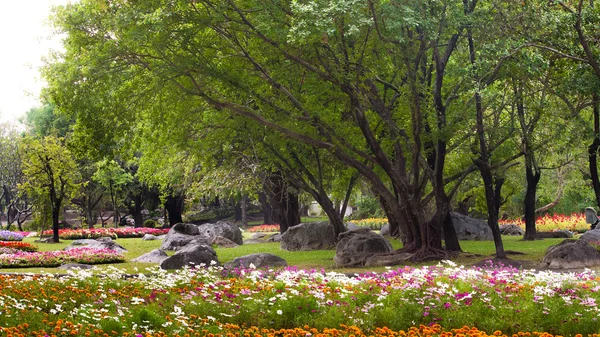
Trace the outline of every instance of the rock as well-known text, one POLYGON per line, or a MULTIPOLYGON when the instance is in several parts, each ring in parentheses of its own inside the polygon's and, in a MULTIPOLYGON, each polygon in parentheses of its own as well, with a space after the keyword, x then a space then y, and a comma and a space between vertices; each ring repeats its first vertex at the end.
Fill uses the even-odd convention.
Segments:
POLYGON ((210 245, 212 238, 201 236, 198 226, 188 223, 177 223, 171 228, 165 237, 160 248, 162 250, 177 250, 195 240, 198 241, 202 241, 206 245, 210 245))
POLYGON ((209 266, 213 264, 219 264, 216 253, 210 246, 199 244, 190 244, 180 249, 174 254, 161 262, 160 267, 167 270, 172 269, 181 269, 185 266, 193 267, 194 266, 209 266))
POLYGON ((272 242, 281 242, 282 235, 279 233, 275 233, 277 234, 272 234, 268 239, 267 241, 272 242))
POLYGON ((561 231, 547 232, 536 232, 536 239, 555 238, 571 238, 573 237, 573 233, 569 231, 563 230, 559 230, 561 231))
POLYGON ((595 241, 600 241, 600 227, 599 229, 589 230, 582 234, 579 239, 581 240, 590 242, 595 241))
POLYGON ((352 231, 362 227, 360 227, 358 226, 352 222, 348 222, 347 224, 346 222, 346 228, 348 231, 352 231))
POLYGON ((479 219, 469 217, 456 212, 451 212, 451 216, 458 240, 493 240, 492 232, 486 221, 479 219))
POLYGON ((391 236, 390 229, 390 225, 388 224, 386 224, 382 226, 380 230, 380 235, 385 236, 391 236))
POLYGON ((212 245, 215 245, 219 247, 226 248, 233 248, 239 246, 236 243, 225 237, 219 236, 218 236, 212 241, 212 245))
POLYGON ((382 236, 370 230, 370 228, 360 228, 353 231, 348 231, 340 234, 338 243, 336 247, 336 254, 333 259, 337 267, 347 267, 364 266, 368 258, 374 255, 384 253, 388 253, 393 251, 391 244, 382 236))
POLYGON ((30 238, 38 236, 38 233, 37 232, 32 232, 30 233, 25 237, 30 238))
POLYGON ((103 240, 81 239, 73 241, 70 245, 62 249, 66 251, 76 248, 80 248, 85 247, 85 248, 104 249, 109 249, 120 253, 127 252, 125 248, 115 242, 111 240, 109 241, 104 238, 100 238, 103 240))
POLYGON ((504 225, 499 225, 501 235, 516 236, 522 236, 526 233, 525 232, 522 228, 517 225, 513 224, 508 224, 504 225))
POLYGON ((53 237, 46 237, 48 238, 43 238, 36 240, 33 241, 36 243, 55 243, 53 237))
POLYGON ((56 268, 61 269, 69 270, 72 269, 91 269, 92 267, 91 265, 75 263, 68 263, 70 264, 65 264, 58 267, 56 268))
POLYGON ((256 232, 258 233, 254 233, 251 237, 253 239, 257 239, 266 238, 267 236, 267 234, 262 232, 256 232))
POLYGON ((321 250, 332 249, 336 243, 333 226, 326 222, 322 222, 302 223, 298 225, 291 227, 281 235, 281 248, 290 251, 300 251, 321 250))
POLYGON ((365 262, 365 267, 386 266, 390 266, 397 265, 406 264, 413 255, 414 254, 408 253, 403 253, 399 254, 377 255, 370 256, 365 262))
POLYGON ((239 227, 235 225, 225 221, 219 221, 215 223, 206 223, 198 226, 199 231, 201 236, 211 238, 211 241, 215 239, 218 235, 226 238, 234 242, 239 245, 243 245, 243 238, 242 233, 239 227))
POLYGON ((166 259, 169 257, 165 252, 159 249, 155 249, 145 254, 131 260, 131 262, 157 263, 161 263, 166 259))
POLYGON ((593 267, 600 265, 600 252, 587 241, 583 240, 567 239, 560 243, 560 244, 549 247, 542 261, 542 266, 551 269, 577 269, 593 267))
POLYGON ((251 264, 256 268, 288 266, 287 262, 282 258, 278 256, 268 253, 257 253, 235 258, 235 259, 227 263, 226 263, 224 267, 229 269, 234 268, 248 268, 251 264))
POLYGON ((146 234, 142 237, 142 241, 149 241, 154 240, 158 240, 160 239, 156 236, 151 234, 146 234))

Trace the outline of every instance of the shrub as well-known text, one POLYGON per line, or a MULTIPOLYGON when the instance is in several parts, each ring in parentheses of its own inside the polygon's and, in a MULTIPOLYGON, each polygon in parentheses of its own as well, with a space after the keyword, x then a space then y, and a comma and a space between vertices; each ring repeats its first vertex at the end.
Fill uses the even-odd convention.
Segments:
POLYGON ((158 224, 156 221, 152 219, 149 219, 145 221, 144 220, 143 227, 148 228, 153 228, 157 227, 157 223, 158 224))

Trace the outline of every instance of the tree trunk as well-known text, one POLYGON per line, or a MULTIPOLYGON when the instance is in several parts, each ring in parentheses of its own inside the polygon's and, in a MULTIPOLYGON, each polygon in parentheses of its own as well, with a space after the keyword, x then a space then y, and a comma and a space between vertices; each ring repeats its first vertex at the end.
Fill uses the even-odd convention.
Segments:
POLYGON ((52 217, 53 239, 54 244, 59 242, 59 218, 61 205, 62 201, 61 198, 50 198, 53 199, 51 207, 52 217))
MULTIPOLYGON (((594 125, 594 139, 591 145, 588 147, 589 159, 590 177, 591 175, 592 184, 595 194, 597 206, 600 207, 600 181, 598 173, 597 160, 598 151, 600 147, 600 103, 595 103, 593 107, 594 125)), ((596 102, 599 98, 598 95, 594 95, 594 99, 596 102)))
POLYGON ((247 229, 248 229, 247 207, 247 200, 248 198, 246 194, 244 193, 242 193, 241 208, 241 216, 242 228, 246 230, 247 229))
POLYGON ((168 214, 169 227, 171 227, 177 223, 183 222, 182 215, 184 207, 184 196, 181 194, 175 194, 171 193, 171 194, 167 196, 164 206, 168 214))
POLYGON ((526 174, 527 186, 525 198, 524 203, 524 214, 526 231, 523 240, 536 240, 536 211, 535 207, 537 186, 541 176, 541 172, 539 170, 535 170, 529 163, 526 155, 526 174))
POLYGON ((259 202, 261 205, 263 209, 263 223, 266 224, 272 224, 274 223, 273 218, 273 211, 271 206, 269 203, 266 191, 266 187, 264 187, 265 190, 259 193, 258 198, 259 196, 259 202))
POLYGON ((268 202, 271 206, 273 211, 273 218, 272 220, 280 225, 280 233, 284 233, 287 229, 300 223, 299 208, 299 202, 298 197, 291 189, 288 183, 283 178, 280 173, 269 175, 269 187, 267 191, 269 194, 268 202))

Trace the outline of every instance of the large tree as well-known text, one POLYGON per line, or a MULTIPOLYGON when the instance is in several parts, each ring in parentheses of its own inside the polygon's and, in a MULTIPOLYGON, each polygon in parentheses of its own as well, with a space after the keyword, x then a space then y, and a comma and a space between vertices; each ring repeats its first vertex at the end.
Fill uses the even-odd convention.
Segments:
POLYGON ((48 201, 51 211, 53 234, 53 242, 59 242, 59 217, 64 203, 69 201, 73 198, 79 187, 80 181, 80 176, 74 159, 67 147, 63 144, 64 139, 48 136, 42 139, 30 138, 25 138, 21 145, 22 161, 23 173, 25 177, 25 181, 20 187, 25 191, 31 195, 39 196, 41 201, 48 201))

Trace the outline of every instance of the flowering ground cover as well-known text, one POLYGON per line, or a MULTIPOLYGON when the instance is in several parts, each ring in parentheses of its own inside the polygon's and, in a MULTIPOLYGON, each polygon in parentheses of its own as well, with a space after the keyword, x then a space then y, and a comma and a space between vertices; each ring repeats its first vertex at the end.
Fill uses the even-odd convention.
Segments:
POLYGON ((529 270, 467 268, 448 264, 416 268, 406 267, 377 274, 371 273, 353 276, 288 268, 284 270, 224 270, 218 267, 187 269, 174 273, 153 269, 134 278, 123 278, 116 267, 104 277, 93 276, 90 271, 81 271, 62 278, 41 275, 0 276, 0 331, 9 336, 228 336, 485 336, 534 336, 594 334, 600 331, 598 303, 600 299, 600 277, 588 270, 578 273, 537 272, 529 270))
POLYGON ((373 230, 380 230, 382 226, 388 223, 388 219, 386 218, 366 218, 368 219, 354 220, 351 222, 360 227, 368 227, 372 229, 373 230))
POLYGON ((22 241, 25 235, 22 234, 18 232, 14 232, 6 230, 0 230, 0 241, 22 241))
POLYGON ((249 232, 278 232, 280 231, 279 224, 261 224, 263 225, 253 226, 248 229, 249 232))
MULTIPOLYGON (((169 228, 149 228, 141 227, 139 228, 104 228, 82 229, 67 229, 59 230, 59 238, 65 240, 88 239, 95 239, 101 237, 110 237, 114 239, 119 238, 132 238, 143 237, 145 234, 160 235, 166 234, 169 230, 169 228)), ((43 231, 43 235, 53 235, 51 230, 43 231)))
MULTIPOLYGON (((562 230, 567 230, 580 233, 590 229, 590 225, 585 222, 585 214, 581 213, 574 213, 570 215, 558 214, 551 215, 547 214, 536 219, 536 230, 548 232, 562 230)), ((525 224, 523 218, 518 219, 500 220, 498 224, 516 224, 525 230, 525 224)))
POLYGON ((30 252, 36 252, 38 249, 38 247, 29 243, 22 242, 16 241, 18 242, 12 241, 0 241, 0 248, 6 248, 13 249, 21 251, 30 252))
POLYGON ((96 264, 124 262, 124 255, 108 249, 76 248, 67 251, 57 250, 59 251, 36 252, 16 252, 0 254, 0 268, 31 267, 54 267, 69 263, 96 264))

